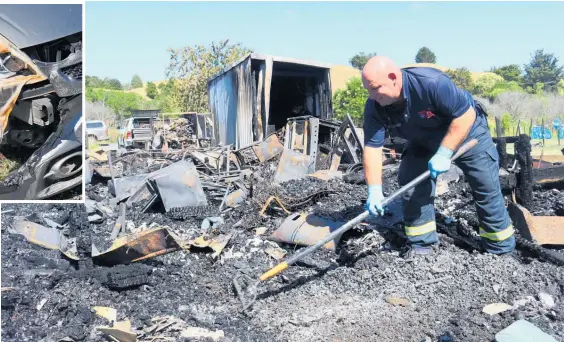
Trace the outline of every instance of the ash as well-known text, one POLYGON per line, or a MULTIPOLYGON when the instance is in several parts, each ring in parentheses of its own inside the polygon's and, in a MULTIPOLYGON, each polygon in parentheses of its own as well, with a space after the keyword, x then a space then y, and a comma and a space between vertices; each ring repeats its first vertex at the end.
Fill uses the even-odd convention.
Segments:
MULTIPOLYGON (((143 213, 138 206, 127 207, 126 226, 132 232, 155 227, 166 227, 183 239, 190 240, 202 234, 202 222, 206 217, 221 216, 224 220, 213 228, 217 234, 232 234, 231 238, 217 259, 204 247, 177 251, 138 262, 110 267, 94 263, 89 248, 92 243, 105 250, 118 210, 110 206, 108 190, 103 182, 88 186, 88 196, 112 210, 98 222, 89 222, 84 204, 2 204, 2 317, 2 341, 105 341, 96 327, 111 324, 93 312, 94 305, 117 309, 117 321, 129 320, 140 341, 148 341, 160 335, 175 341, 193 341, 170 327, 196 327, 225 333, 219 341, 323 341, 334 340, 357 341, 492 341, 496 333, 519 319, 526 319, 558 340, 564 340, 564 273, 561 267, 518 250, 512 255, 498 256, 482 253, 446 234, 440 233, 440 243, 431 255, 410 262, 400 258, 394 243, 401 240, 401 234, 394 229, 382 231, 367 223, 347 233, 337 251, 322 249, 259 286, 257 300, 249 311, 243 312, 231 280, 240 273, 255 277, 280 262, 265 251, 270 247, 281 248, 290 256, 300 249, 293 245, 273 243, 269 237, 288 215, 272 206, 262 217, 259 213, 267 198, 275 195, 293 211, 305 211, 336 220, 349 220, 362 211, 366 195, 365 185, 308 178, 274 185, 271 180, 277 163, 262 163, 255 171, 253 193, 241 206, 219 213, 220 201, 210 200, 210 208, 183 208, 164 214, 157 211, 143 213), (10 231, 17 216, 47 226, 54 222, 65 236, 76 237, 80 261, 71 260, 59 252, 43 248, 10 231), (507 303, 512 309, 491 316, 481 310, 491 303, 507 303), (150 331, 156 319, 163 317, 174 324, 163 324, 158 333, 150 331), (256 228, 264 228, 265 232, 258 236, 256 228)), ((469 187, 463 182, 449 185, 449 192, 436 198, 437 219, 471 235, 478 227, 469 187)), ((557 190, 535 189, 533 195, 537 215, 563 215, 563 195, 557 190)), ((398 189, 396 171, 392 169, 384 173, 386 196, 398 189)), ((132 159, 125 169, 126 175, 150 171, 149 167, 132 159)))

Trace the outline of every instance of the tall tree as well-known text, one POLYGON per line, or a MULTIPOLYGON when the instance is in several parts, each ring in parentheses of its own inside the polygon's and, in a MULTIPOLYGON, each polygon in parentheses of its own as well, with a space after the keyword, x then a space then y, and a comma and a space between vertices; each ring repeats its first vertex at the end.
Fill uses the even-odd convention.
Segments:
POLYGON ((132 89, 141 88, 143 87, 143 82, 139 75, 135 74, 132 78, 130 85, 132 89))
POLYGON ((156 85, 152 82, 148 82, 146 88, 146 93, 149 98, 154 99, 157 97, 158 93, 158 91, 156 85))
POLYGON ((435 64, 436 62, 436 55, 428 48, 424 46, 419 49, 416 55, 415 60, 416 63, 431 63, 435 64))
POLYGON ((209 107, 207 85, 210 78, 252 51, 238 43, 230 45, 229 40, 223 40, 218 43, 213 42, 208 46, 198 45, 185 47, 178 49, 168 49, 170 56, 170 61, 166 71, 167 78, 171 78, 177 80, 173 85, 181 99, 182 109, 180 110, 205 112, 209 111, 209 107))
POLYGON ((374 51, 374 53, 369 53, 367 54, 363 52, 362 52, 353 56, 349 61, 349 62, 353 67, 357 69, 362 70, 369 59, 377 55, 374 51))
POLYGON ((529 63, 524 66, 524 80, 526 85, 533 88, 540 87, 535 84, 540 83, 544 85, 543 89, 547 91, 555 90, 558 82, 564 75, 564 67, 558 65, 558 59, 551 53, 545 53, 543 49, 538 49, 533 54, 529 63))
POLYGON ((445 72, 452 80, 457 86, 470 92, 473 90, 473 84, 472 75, 470 71, 465 67, 454 69, 449 69, 445 72))
POLYGON ((515 64, 506 65, 501 67, 492 67, 490 71, 502 77, 505 81, 510 82, 514 81, 520 84, 523 82, 522 71, 519 65, 515 64))

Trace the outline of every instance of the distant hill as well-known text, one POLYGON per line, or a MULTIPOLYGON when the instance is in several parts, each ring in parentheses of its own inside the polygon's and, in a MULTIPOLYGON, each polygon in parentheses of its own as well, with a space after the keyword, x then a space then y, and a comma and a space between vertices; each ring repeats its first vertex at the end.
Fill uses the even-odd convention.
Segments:
MULTIPOLYGON (((139 95, 144 99, 147 100, 151 100, 146 94, 146 88, 147 84, 145 81, 143 84, 143 87, 138 88, 134 88, 126 91, 126 92, 135 93, 139 95)), ((163 80, 159 81, 153 81, 153 83, 157 86, 159 86, 159 84, 167 82, 167 80, 163 80)))

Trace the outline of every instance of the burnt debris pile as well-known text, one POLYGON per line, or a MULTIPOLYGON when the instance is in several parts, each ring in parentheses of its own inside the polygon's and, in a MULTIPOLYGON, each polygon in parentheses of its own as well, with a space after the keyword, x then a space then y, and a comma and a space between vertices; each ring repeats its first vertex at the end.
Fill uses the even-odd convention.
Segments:
MULTIPOLYGON (((513 255, 497 256, 480 251, 477 220, 470 189, 456 166, 438 180, 435 205, 440 241, 431 255, 407 261, 398 256, 403 240, 401 202, 391 202, 384 217, 369 219, 259 287, 255 304, 244 313, 231 283, 236 274, 254 278, 308 245, 312 245, 364 210, 366 191, 362 167, 362 145, 351 119, 339 122, 302 117, 289 119, 285 127, 253 145, 240 148, 180 143, 157 150, 89 151, 86 204, 23 204, 2 206, 2 341, 293 341, 326 340, 501 341, 521 329, 529 335, 564 340, 564 254, 561 250, 564 204, 562 165, 532 160, 526 136, 504 138, 503 148, 515 142, 516 156, 509 154, 499 170, 507 205, 518 234, 518 250, 513 255)), ((384 192, 388 196, 398 189, 397 176, 402 146, 396 142, 384 148, 384 192)))

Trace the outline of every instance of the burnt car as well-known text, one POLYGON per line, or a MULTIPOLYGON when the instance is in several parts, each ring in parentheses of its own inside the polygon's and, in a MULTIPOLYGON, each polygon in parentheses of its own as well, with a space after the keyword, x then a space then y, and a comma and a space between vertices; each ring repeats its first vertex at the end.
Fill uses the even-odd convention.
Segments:
POLYGON ((81 186, 82 182, 83 129, 82 96, 82 4, 35 4, 31 5, 0 5, 0 153, 7 158, 14 156, 22 158, 20 167, 13 171, 0 181, 0 200, 33 199, 38 200, 51 198, 81 186))

